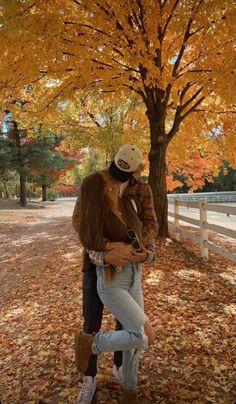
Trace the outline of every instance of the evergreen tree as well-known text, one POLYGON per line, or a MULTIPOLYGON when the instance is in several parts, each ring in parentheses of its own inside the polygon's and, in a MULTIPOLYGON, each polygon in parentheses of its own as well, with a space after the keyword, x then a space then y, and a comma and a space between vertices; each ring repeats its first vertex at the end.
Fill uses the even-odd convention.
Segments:
POLYGON ((56 147, 57 148, 60 144, 63 139, 63 136, 58 136, 48 132, 43 137, 40 135, 34 139, 29 143, 27 148, 29 157, 28 166, 30 170, 30 180, 36 184, 41 185, 42 189, 42 200, 45 201, 47 200, 47 188, 53 184, 60 176, 65 169, 75 162, 74 158, 65 156, 62 152, 57 151, 56 147))
POLYGON ((19 175, 20 187, 20 202, 23 207, 27 206, 26 189, 26 180, 38 183, 42 186, 42 199, 46 201, 46 188, 50 185, 59 177, 62 171, 75 161, 73 158, 65 156, 56 149, 64 138, 61 136, 57 136, 49 132, 43 135, 39 132, 35 138, 28 138, 26 130, 20 130, 16 121, 12 120, 9 111, 7 110, 3 121, 0 140, 0 171, 6 176, 8 170, 16 171, 19 175))

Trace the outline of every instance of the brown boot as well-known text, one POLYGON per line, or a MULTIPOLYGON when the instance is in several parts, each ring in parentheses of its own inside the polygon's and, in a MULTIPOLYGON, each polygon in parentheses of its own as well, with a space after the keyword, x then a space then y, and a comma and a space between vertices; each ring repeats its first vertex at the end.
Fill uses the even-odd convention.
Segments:
POLYGON ((139 404, 138 396, 137 395, 137 391, 135 390, 124 390, 122 395, 120 403, 123 404, 139 404))
POLYGON ((77 331, 75 334, 75 361, 78 372, 83 372, 87 369, 88 365, 89 359, 92 353, 92 344, 94 339, 94 335, 85 333, 82 331, 77 331))

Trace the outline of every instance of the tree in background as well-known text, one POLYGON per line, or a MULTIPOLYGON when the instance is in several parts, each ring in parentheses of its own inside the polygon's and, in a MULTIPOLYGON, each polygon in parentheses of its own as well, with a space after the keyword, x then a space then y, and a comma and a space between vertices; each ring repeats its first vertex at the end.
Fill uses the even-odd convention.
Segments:
POLYGON ((192 177, 189 182, 189 175, 184 171, 179 170, 175 172, 173 170, 172 174, 168 180, 173 187, 168 190, 173 191, 178 193, 187 192, 206 192, 229 191, 236 191, 236 170, 231 167, 228 162, 223 162, 218 174, 214 176, 211 171, 210 173, 201 166, 201 170, 199 171, 192 170, 192 177), (194 187, 191 187, 192 179, 196 177, 198 181, 194 182, 194 187), (198 177, 200 171, 202 174, 203 174, 201 178, 198 177), (195 184, 198 183, 198 186, 195 184))
POLYGON ((172 191, 184 185, 186 192, 188 191, 192 192, 203 187, 206 181, 213 182, 215 176, 217 176, 219 169, 222 163, 223 154, 219 149, 218 144, 210 135, 210 133, 199 133, 198 136, 194 135, 194 130, 192 130, 192 136, 188 136, 191 131, 191 125, 188 126, 189 134, 181 129, 179 135, 173 140, 168 149, 167 162, 168 173, 167 178, 167 183, 168 191, 172 191))
MULTIPOLYGON (((145 106, 150 130, 150 150, 149 154, 150 168, 149 182, 152 188, 159 225, 160 235, 167 235, 166 157, 167 149, 183 123, 190 124, 193 116, 198 128, 210 127, 212 131, 216 130, 223 114, 225 123, 224 129, 232 118, 234 99, 234 33, 235 9, 232 0, 151 0, 106 0, 86 0, 76 1, 64 0, 43 2, 38 0, 20 2, 10 0, 4 3, 1 42, 5 57, 3 65, 0 85, 7 90, 8 97, 16 87, 22 88, 24 84, 40 83, 42 90, 41 98, 46 109, 74 96, 76 90, 87 89, 96 93, 123 91, 133 91, 141 97, 145 106), (14 44, 15 52, 7 45, 14 44), (48 91, 43 87, 41 83, 46 83, 48 91), (30 45, 31 53, 27 52, 30 45)), ((224 132, 224 136, 229 138, 228 133, 224 132)))
POLYGON ((73 101, 68 101, 55 110, 52 110, 45 118, 45 125, 56 131, 60 127, 65 135, 65 144, 67 149, 71 152, 77 149, 85 148, 96 149, 105 158, 104 161, 109 161, 119 147, 123 144, 133 142, 143 150, 147 154, 150 144, 148 136, 148 123, 143 106, 142 102, 134 95, 127 97, 122 96, 116 97, 112 94, 104 96, 99 96, 90 95, 85 96, 81 92, 77 92, 73 101))
POLYGON ((14 171, 18 173, 20 185, 20 202, 23 207, 27 206, 26 184, 27 180, 33 182, 40 184, 42 187, 42 199, 46 201, 46 193, 47 187, 53 183, 59 178, 63 171, 72 168, 77 160, 67 154, 57 150, 64 137, 48 133, 42 135, 41 130, 36 134, 36 137, 27 137, 27 130, 19 130, 17 122, 12 119, 10 112, 8 110, 4 112, 7 119, 3 120, 0 139, 0 171, 6 176, 9 172, 14 171))
POLYGON ((25 130, 20 130, 16 121, 12 120, 11 116, 10 111, 6 110, 5 113, 5 117, 7 117, 3 123, 1 131, 2 135, 1 146, 2 146, 1 153, 2 157, 1 166, 2 171, 5 171, 5 176, 10 169, 17 172, 19 176, 20 188, 20 202, 23 207, 27 206, 26 192, 26 183, 27 177, 29 173, 26 166, 27 156, 27 134, 25 130))
POLYGON ((31 182, 35 183, 41 186, 42 190, 42 200, 45 201, 47 200, 47 188, 51 186, 58 181, 61 175, 67 170, 71 169, 76 163, 76 159, 63 152, 58 150, 64 137, 55 135, 49 132, 32 139, 32 140, 28 147, 28 151, 32 158, 28 165, 31 173, 30 178, 31 182))
POLYGON ((218 175, 214 178, 214 182, 213 183, 214 190, 223 191, 236 191, 236 170, 231 167, 229 163, 230 162, 224 161, 218 175))
POLYGON ((7 139, 1 135, 1 131, 0 133, 0 197, 4 197, 8 198, 12 195, 16 194, 17 183, 19 182, 18 174, 12 170, 12 168, 10 162, 9 143, 7 139))

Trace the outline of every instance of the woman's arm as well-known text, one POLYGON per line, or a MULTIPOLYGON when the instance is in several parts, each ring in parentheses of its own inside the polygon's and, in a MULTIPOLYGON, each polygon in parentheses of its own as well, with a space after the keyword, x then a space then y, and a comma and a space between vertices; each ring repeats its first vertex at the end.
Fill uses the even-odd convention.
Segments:
POLYGON ((89 250, 87 251, 91 260, 95 265, 100 266, 112 265, 117 266, 122 266, 128 263, 129 262, 134 262, 136 259, 136 252, 135 252, 130 244, 126 244, 122 242, 110 242, 108 248, 104 251, 95 251, 89 250))

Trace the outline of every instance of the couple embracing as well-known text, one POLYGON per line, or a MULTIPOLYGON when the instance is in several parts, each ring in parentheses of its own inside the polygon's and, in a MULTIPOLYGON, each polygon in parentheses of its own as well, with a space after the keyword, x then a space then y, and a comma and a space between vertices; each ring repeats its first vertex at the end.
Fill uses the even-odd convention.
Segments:
POLYGON ((83 281, 83 305, 84 329, 75 333, 75 356, 77 371, 84 373, 84 380, 82 388, 77 399, 77 403, 91 403, 96 387, 97 355, 103 352, 115 352, 113 374, 122 381, 123 389, 121 403, 138 404, 137 385, 137 376, 140 352, 152 344, 155 338, 154 330, 144 310, 141 282, 141 266, 143 262, 152 263, 155 257, 154 250, 154 238, 157 233, 157 224, 150 187, 139 178, 142 167, 142 154, 135 145, 124 145, 116 154, 108 169, 92 173, 83 180, 79 196, 73 214, 73 225, 78 234, 84 248, 83 281), (104 306, 115 316, 117 323, 116 330, 106 332, 100 331, 104 306))

